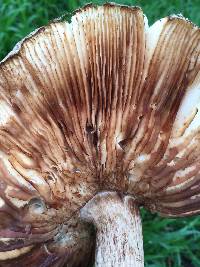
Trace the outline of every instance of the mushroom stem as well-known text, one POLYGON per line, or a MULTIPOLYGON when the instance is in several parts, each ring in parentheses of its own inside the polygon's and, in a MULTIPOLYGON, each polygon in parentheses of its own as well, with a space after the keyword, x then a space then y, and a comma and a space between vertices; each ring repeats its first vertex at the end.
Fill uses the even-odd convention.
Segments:
POLYGON ((103 192, 98 194, 83 207, 81 211, 81 217, 86 221, 94 223, 97 232, 96 235, 96 239, 95 266, 98 267, 144 267, 143 239, 142 234, 142 226, 138 207, 133 198, 126 196, 121 196, 115 192, 103 192))

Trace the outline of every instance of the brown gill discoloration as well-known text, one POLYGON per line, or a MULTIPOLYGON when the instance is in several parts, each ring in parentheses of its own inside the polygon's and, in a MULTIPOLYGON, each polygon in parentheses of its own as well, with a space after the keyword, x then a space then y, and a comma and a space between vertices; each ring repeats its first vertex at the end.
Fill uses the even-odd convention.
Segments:
MULTIPOLYGON (((75 13, 70 24, 66 22, 54 22, 24 40, 19 51, 3 61, 0 66, 0 100, 4 100, 14 113, 5 124, 0 126, 0 149, 6 156, 7 161, 29 185, 52 206, 58 206, 65 209, 67 219, 98 191, 111 189, 133 194, 144 202, 154 202, 158 195, 160 204, 166 189, 183 183, 193 175, 198 174, 198 149, 192 149, 190 155, 186 153, 179 158, 183 165, 168 166, 174 157, 189 145, 186 137, 187 129, 183 131, 182 146, 170 145, 173 141, 172 130, 179 109, 185 95, 199 72, 199 29, 182 18, 166 18, 159 23, 160 31, 157 41, 151 41, 157 33, 145 24, 141 9, 124 7, 106 3, 102 8, 89 5, 75 13), (178 180, 174 178, 177 171, 191 165, 194 154, 197 159, 194 163, 195 173, 190 173, 178 180), (37 173, 37 179, 45 185, 43 190, 34 183, 30 173, 31 168, 37 173), (17 158, 16 151, 28 156, 33 163, 30 168, 22 158, 17 158), (171 159, 171 150, 176 151, 171 159), (191 162, 187 160, 191 156, 191 162)), ((188 139, 198 138, 198 127, 188 139)), ((198 148, 198 139, 194 143, 198 148)), ((183 127, 189 128, 190 124, 183 127)))

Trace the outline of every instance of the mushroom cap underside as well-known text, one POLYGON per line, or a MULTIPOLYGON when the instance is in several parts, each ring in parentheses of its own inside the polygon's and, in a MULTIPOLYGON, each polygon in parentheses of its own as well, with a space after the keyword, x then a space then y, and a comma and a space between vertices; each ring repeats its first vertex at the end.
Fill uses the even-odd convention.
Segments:
POLYGON ((30 198, 39 196, 50 205, 65 206, 70 215, 79 208, 98 191, 111 189, 134 195, 139 200, 157 205, 160 212, 165 214, 178 215, 190 213, 191 203, 195 213, 199 211, 195 207, 198 200, 199 162, 199 106, 200 100, 199 67, 200 37, 199 28, 182 17, 173 16, 159 20, 150 27, 140 8, 132 8, 105 3, 104 7, 89 5, 77 11, 72 18, 71 23, 56 21, 45 27, 41 28, 22 41, 0 64, 0 154, 2 193, 10 202, 16 202, 18 198, 22 206, 30 198), (179 210, 183 205, 185 210, 179 210))
POLYGON ((6 218, 0 224, 0 236, 6 238, 7 225, 13 226, 14 231, 21 231, 24 222, 29 222, 38 235, 38 226, 43 225, 43 232, 53 233, 56 225, 66 222, 90 199, 98 192, 104 190, 113 190, 133 195, 139 203, 166 216, 186 216, 199 213, 200 209, 200 140, 200 33, 199 28, 181 16, 172 16, 159 20, 149 27, 146 18, 140 8, 106 4, 102 6, 88 5, 76 12, 69 23, 65 21, 55 21, 45 27, 39 29, 20 42, 14 49, 0 64, 0 208, 1 218, 6 218), (35 206, 32 215, 32 202, 39 200, 40 204, 35 206))

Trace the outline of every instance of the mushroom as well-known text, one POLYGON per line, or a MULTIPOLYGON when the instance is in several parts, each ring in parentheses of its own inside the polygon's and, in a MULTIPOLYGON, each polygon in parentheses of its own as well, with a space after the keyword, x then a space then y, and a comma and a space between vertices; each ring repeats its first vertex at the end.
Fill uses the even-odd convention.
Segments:
POLYGON ((144 266, 141 222, 139 212, 141 206, 167 217, 180 217, 194 215, 200 213, 200 35, 200 29, 182 16, 172 16, 159 20, 149 27, 147 21, 140 8, 123 6, 108 3, 101 6, 87 5, 74 13, 70 23, 60 20, 54 21, 47 26, 40 28, 22 40, 0 64, 0 266, 86 266, 92 260, 96 233, 95 266, 111 267, 132 266, 144 266))

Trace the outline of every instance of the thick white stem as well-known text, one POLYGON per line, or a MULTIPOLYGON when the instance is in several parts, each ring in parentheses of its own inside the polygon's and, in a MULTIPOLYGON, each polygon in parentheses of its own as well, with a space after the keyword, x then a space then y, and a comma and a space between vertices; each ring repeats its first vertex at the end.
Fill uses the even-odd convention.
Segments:
POLYGON ((139 211, 137 206, 132 198, 128 196, 121 196, 117 193, 113 192, 104 192, 98 194, 90 201, 89 201, 81 211, 81 217, 89 222, 93 222, 97 230, 96 243, 96 248, 95 267, 143 267, 144 265, 143 242, 141 221, 139 211))

